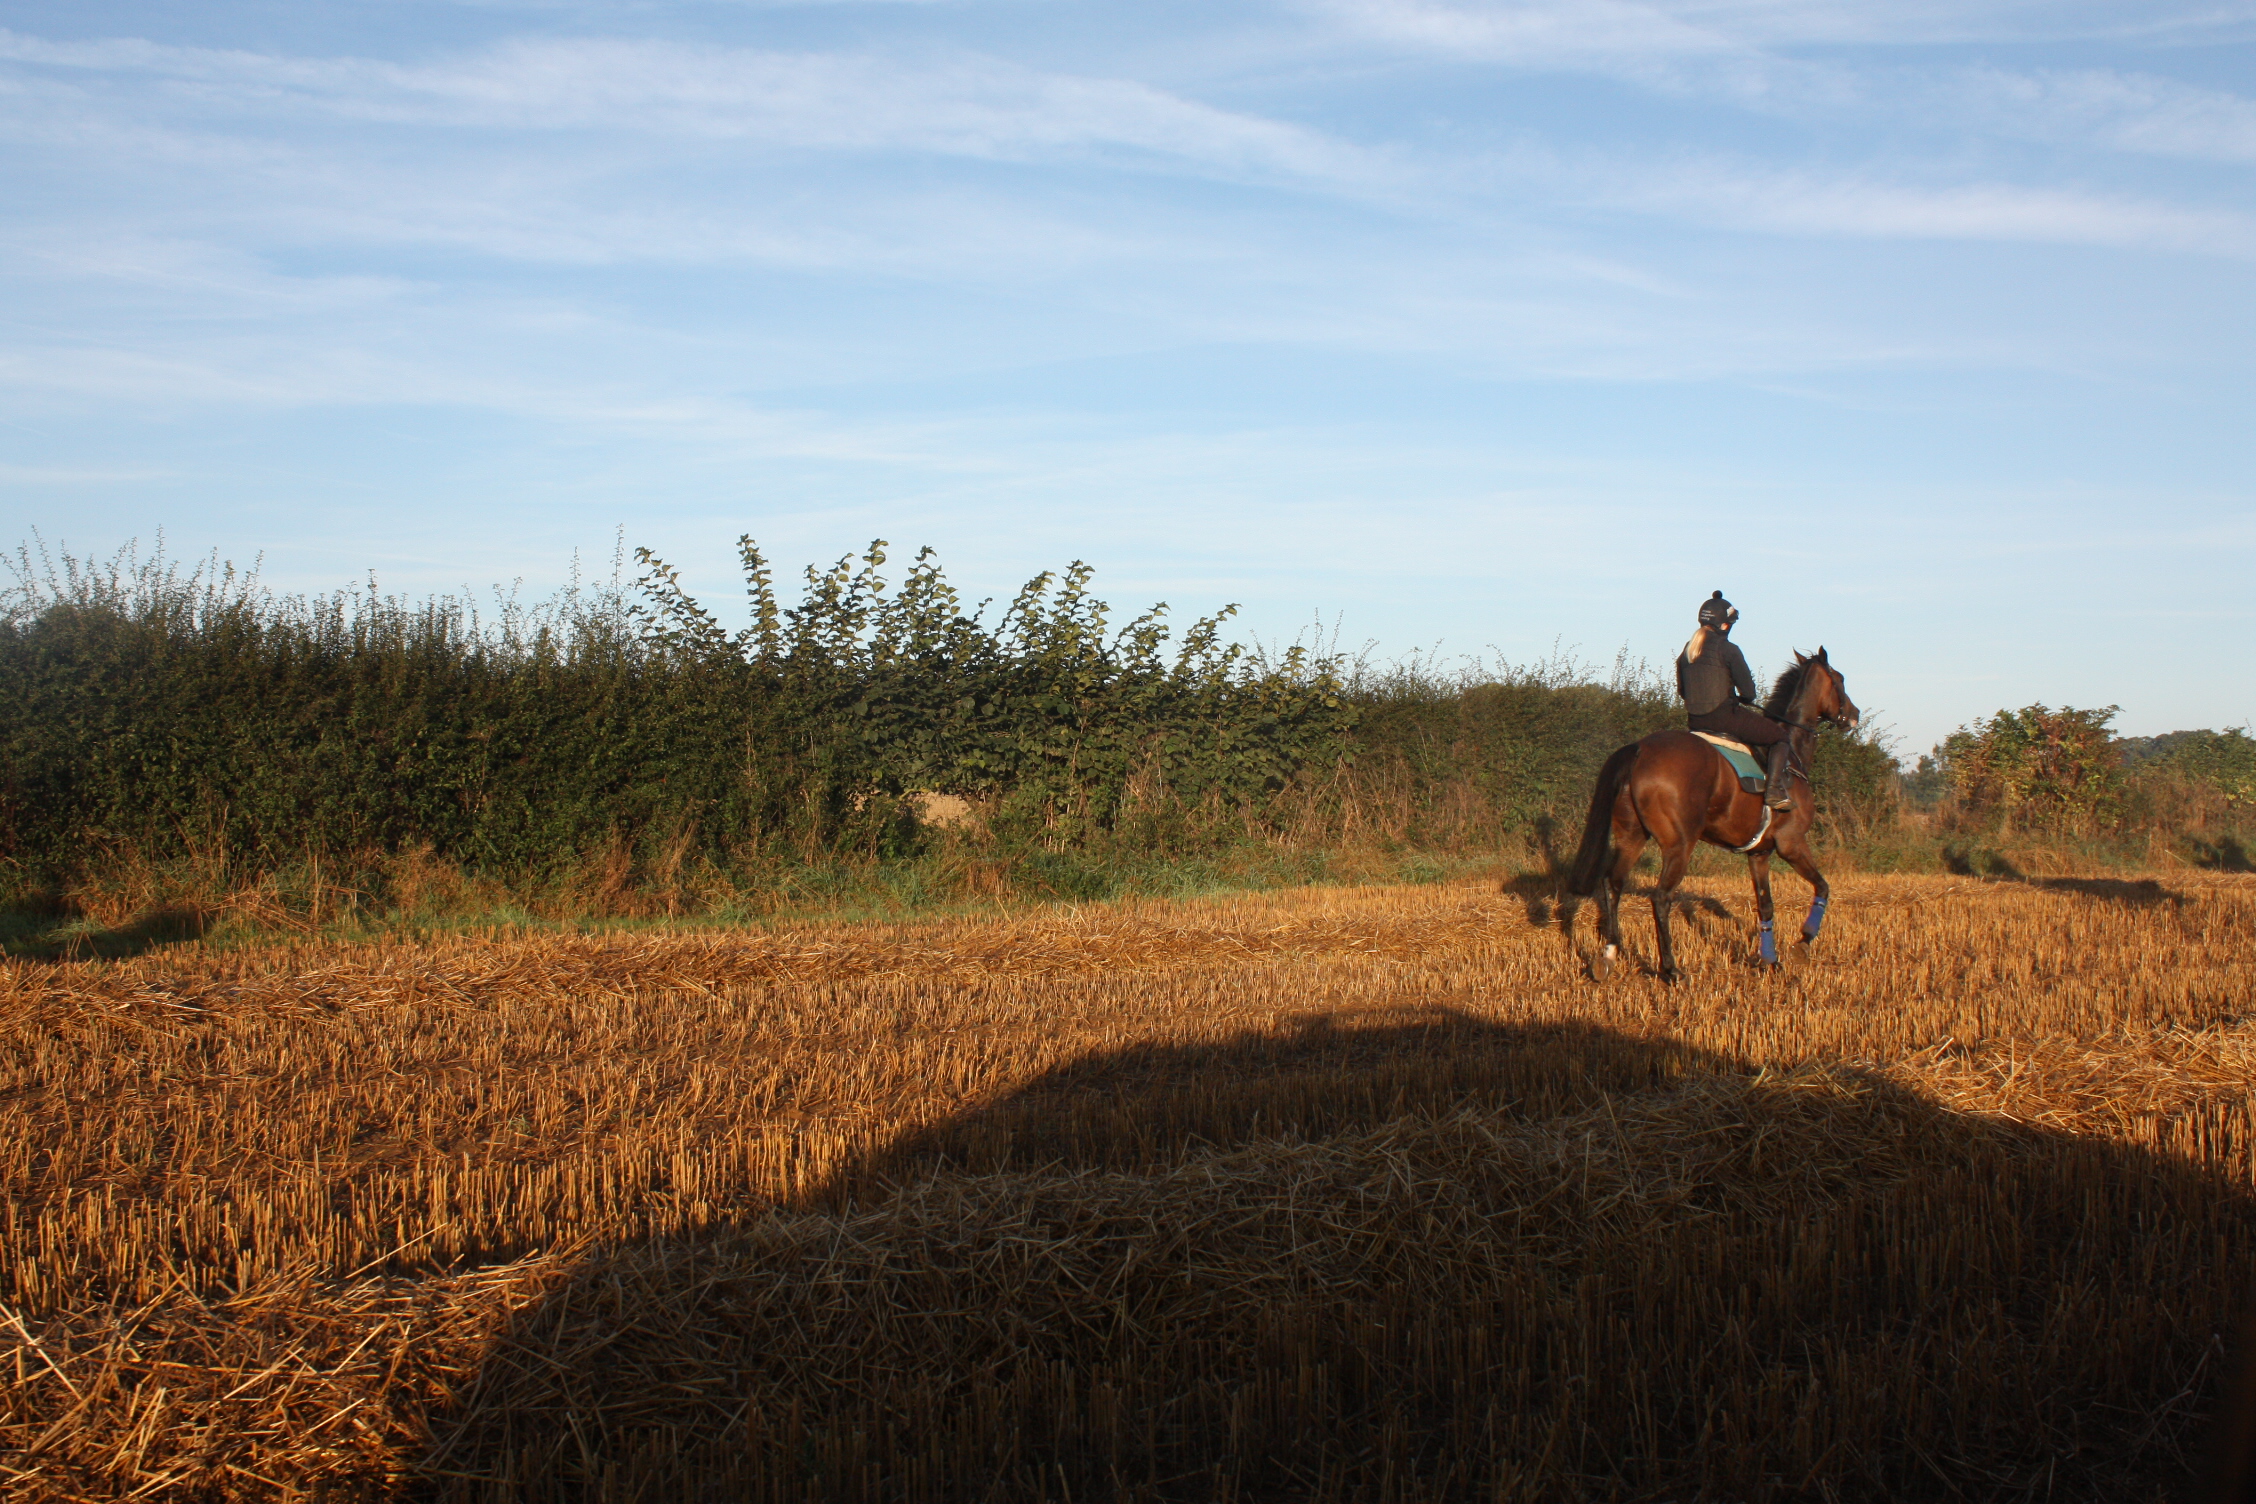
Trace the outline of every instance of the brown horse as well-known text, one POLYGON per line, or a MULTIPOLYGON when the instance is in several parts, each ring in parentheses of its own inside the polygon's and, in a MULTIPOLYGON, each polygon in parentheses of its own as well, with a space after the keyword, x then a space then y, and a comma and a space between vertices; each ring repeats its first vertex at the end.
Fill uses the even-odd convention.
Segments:
MULTIPOLYGON (((1798 773, 1792 810, 1781 813, 1767 809, 1761 797, 1744 792, 1732 766, 1716 748, 1683 729, 1657 733, 1613 753, 1600 773, 1568 885, 1575 894, 1591 895, 1604 868, 1603 953, 1592 968, 1599 980, 1609 974, 1622 946, 1619 911, 1622 891, 1648 839, 1658 843, 1663 865, 1652 897, 1662 978, 1677 979, 1668 914, 1696 843, 1702 841, 1747 853, 1757 908, 1762 966, 1777 966, 1768 861, 1773 853, 1783 856, 1815 891, 1802 933, 1805 944, 1817 938, 1830 892, 1807 843, 1815 801, 1806 778, 1798 773)), ((1814 658, 1795 653, 1795 664, 1778 677, 1763 712, 1793 725, 1794 764, 1806 768, 1819 721, 1855 728, 1861 716, 1822 646, 1814 658)))

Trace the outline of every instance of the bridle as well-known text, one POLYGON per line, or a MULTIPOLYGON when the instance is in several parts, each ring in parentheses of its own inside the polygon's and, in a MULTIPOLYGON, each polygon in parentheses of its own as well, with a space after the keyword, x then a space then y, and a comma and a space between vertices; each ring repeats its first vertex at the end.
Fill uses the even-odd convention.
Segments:
MULTIPOLYGON (((1814 735, 1819 732, 1821 723, 1843 724, 1835 711, 1827 711, 1819 714, 1814 721, 1807 722, 1786 716, 1776 717, 1785 724, 1814 735)), ((1838 679, 1828 665, 1817 659, 1808 660, 1807 669, 1821 669, 1838 679)), ((1810 692, 1812 685, 1807 675, 1794 698, 1798 701, 1810 692)))

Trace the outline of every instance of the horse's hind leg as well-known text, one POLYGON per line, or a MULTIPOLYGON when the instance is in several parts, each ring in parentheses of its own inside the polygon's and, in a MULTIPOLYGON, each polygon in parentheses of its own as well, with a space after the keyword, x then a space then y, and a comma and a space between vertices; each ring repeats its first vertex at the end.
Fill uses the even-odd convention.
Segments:
POLYGON ((1624 942, 1620 922, 1620 909, 1623 892, 1647 839, 1642 828, 1625 829, 1618 820, 1615 828, 1613 858, 1603 882, 1602 927, 1603 948, 1593 967, 1595 978, 1605 980, 1619 956, 1624 942))
POLYGON ((1610 869, 1600 887, 1599 923, 1601 948, 1592 963, 1593 978, 1602 981, 1608 977, 1619 955, 1622 941, 1620 928, 1619 911, 1622 893, 1621 884, 1610 869))
POLYGON ((1774 905, 1770 881, 1768 853, 1749 854, 1749 871, 1754 891, 1758 924, 1760 964, 1766 968, 1776 967, 1778 963, 1774 927, 1774 905))
POLYGON ((1693 842, 1680 836, 1664 844, 1662 869, 1651 899, 1656 929, 1660 976, 1664 982, 1675 982, 1679 977, 1673 954, 1673 941, 1668 914, 1674 902, 1677 889, 1686 874, 1693 842))

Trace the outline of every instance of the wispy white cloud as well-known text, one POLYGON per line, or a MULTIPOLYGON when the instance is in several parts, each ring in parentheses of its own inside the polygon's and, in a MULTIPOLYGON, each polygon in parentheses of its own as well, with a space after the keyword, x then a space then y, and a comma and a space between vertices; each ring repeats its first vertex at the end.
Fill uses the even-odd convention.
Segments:
POLYGON ((1627 0, 1537 0, 1533 3, 1444 4, 1444 0, 1316 0, 1316 8, 1366 36, 1399 45, 1477 59, 1555 65, 1636 56, 1710 55, 1741 51, 1745 46, 1719 30, 1676 15, 1659 6, 1627 0))
POLYGON ((0 462, 0 487, 89 487, 144 482, 162 479, 172 472, 158 467, 141 467, 19 464, 0 462))
POLYGON ((2246 35, 2256 28, 2256 5, 2195 0, 2141 6, 2133 17, 2118 7, 2067 0, 1896 0, 1884 5, 1857 0, 1301 0, 1307 9, 1374 40, 1457 55, 1543 66, 1603 59, 1727 54, 1743 50, 1852 46, 1938 46, 1978 42, 2013 42, 2246 35))
POLYGON ((2019 72, 1988 68, 1948 76, 1936 90, 1964 121, 2003 135, 2048 141, 2085 140, 2130 152, 2237 163, 2256 162, 2256 99, 2153 75, 2099 69, 2019 72))
POLYGON ((0 59, 44 69, 157 82, 171 111, 200 117, 310 115, 396 124, 501 130, 634 132, 814 149, 906 151, 1004 159, 1096 152, 1142 153, 1225 172, 1325 177, 1371 172, 1370 154, 1301 126, 1214 107, 1138 81, 1057 73, 963 52, 911 57, 693 47, 669 41, 625 39, 516 39, 474 54, 414 65, 362 58, 300 58, 123 40, 59 44, 0 31, 0 59))
MULTIPOLYGON (((268 260, 241 247, 185 236, 164 236, 151 228, 92 233, 82 224, 33 226, 0 231, 0 275, 28 278, 87 280, 121 291, 134 288, 147 298, 196 301, 211 313, 266 314, 285 317, 385 305, 414 290, 413 280, 392 274, 282 274, 268 260)), ((26 308, 18 326, 41 323, 39 312, 26 308)))
MULTIPOLYGON (((822 381, 895 366, 956 321, 944 316, 895 332, 834 318, 835 335, 678 328, 574 293, 443 287, 445 272, 280 270, 275 248, 335 248, 375 263, 402 246, 556 267, 766 268, 897 279, 1006 297, 1053 287, 1065 319, 970 334, 991 365, 1215 341, 1470 359, 1498 373, 1644 380, 2013 356, 2006 341, 1771 319, 1716 304, 1717 283, 1595 225, 1591 208, 1670 225, 1795 237, 2086 244, 2245 258, 2256 254, 2256 217, 2132 192, 2005 181, 1907 163, 1797 164, 1648 144, 1575 152, 1531 146, 1494 155, 1350 147, 1331 135, 1137 83, 1025 67, 963 53, 926 57, 699 49, 650 41, 520 41, 414 64, 170 47, 136 40, 60 44, 0 32, 22 129, 48 128, 55 159, 157 171, 114 217, 97 207, 0 235, 22 274, 47 287, 104 285, 108 315, 70 341, 17 336, 0 381, 57 398, 275 406, 438 402, 592 424, 684 422, 682 401, 730 363, 822 381), (1169 198, 1153 176, 1148 194, 912 172, 777 161, 769 146, 876 156, 907 151, 1018 161, 1142 153, 1192 173, 1321 181, 1359 216, 1308 236, 1308 218, 1169 198), (1385 159, 1407 163, 1388 200, 1362 187, 1385 159)), ((1615 0, 1449 10, 1422 0, 1374 0, 1365 9, 1413 27, 1481 20, 1474 40, 1585 53, 1650 45, 1708 59, 1760 57, 1731 32, 1816 28, 1811 6, 1641 5, 1615 0)), ((2154 135, 2164 114, 2219 153, 2235 148, 2233 100, 2097 73, 2056 76, 2024 99, 2020 74, 1954 74, 1957 107, 2154 135)))
MULTIPOLYGON (((1289 182, 1418 216, 1481 217, 1483 193, 1549 191, 1569 203, 1592 195, 1517 162, 1359 145, 1311 127, 1202 103, 1140 82, 1042 70, 968 53, 910 57, 698 48, 651 40, 528 39, 417 64, 165 46, 137 39, 62 44, 2 31, 0 130, 113 161, 188 164, 237 189, 235 211, 299 239, 448 245, 505 258, 600 264, 622 261, 718 262, 951 273, 1236 255, 1218 243, 1116 212, 1070 211, 960 185, 928 193, 867 184, 860 195, 820 194, 815 213, 772 213, 754 176, 738 199, 651 183, 700 159, 657 142, 698 143, 719 152, 788 150, 1028 161, 1148 160, 1170 172, 1289 182), (279 115, 455 132, 450 150, 433 154, 279 135, 259 124, 279 115), (573 146, 542 150, 525 133, 578 132, 573 146)), ((1379 34, 1496 57, 1631 71, 1689 61, 1702 72, 1646 79, 1799 115, 1954 117, 1999 136, 2096 139, 2124 150, 2256 161, 2256 101, 2153 77, 2096 71, 2021 74, 1999 69, 1889 75, 1772 56, 1755 43, 1836 33, 1849 9, 1823 4, 1563 0, 1477 5, 1426 0, 1335 0, 1330 9, 1379 34)), ((2245 255, 2249 222, 2240 213, 2083 189, 1980 181, 1903 187, 1866 168, 1683 171, 1666 159, 1600 175, 1598 195, 1647 211, 1795 233, 2079 242, 2245 255)))
MULTIPOLYGON (((325 408, 461 409, 533 420, 592 439, 637 440, 692 446, 711 460, 731 455, 764 460, 849 461, 856 464, 954 472, 976 464, 956 440, 961 424, 911 418, 870 418, 676 387, 672 391, 626 372, 604 377, 586 369, 546 374, 503 362, 478 362, 472 349, 385 349, 372 340, 342 340, 314 351, 272 338, 238 337, 221 343, 175 351, 140 351, 66 346, 17 346, 0 352, 0 388, 20 412, 48 405, 67 410, 73 398, 168 411, 286 411, 325 408)), ((156 471, 0 466, 0 481, 22 484, 74 484, 150 478, 156 471)))
POLYGON ((1312 9, 1340 28, 1355 47, 1371 45, 1519 71, 1576 74, 1609 78, 1669 96, 1718 98, 1758 110, 1836 108, 1856 98, 1859 80, 1846 69, 1777 51, 1776 27, 1750 27, 1738 8, 1607 0, 1309 0, 1312 9))
POLYGON ((1859 173, 1822 174, 1710 160, 1679 162, 1658 173, 1642 165, 1616 166, 1611 172, 1586 173, 1593 201, 1645 212, 1684 216, 1720 227, 1803 234, 1879 238, 2053 243, 2147 248, 2239 258, 2256 257, 2256 215, 2236 210, 2191 208, 2123 195, 1995 182, 1942 184, 1894 181, 1859 173))
MULTIPOLYGON (((1600 74, 1677 95, 1706 96, 1756 111, 1799 118, 1892 119, 1921 133, 2100 144, 2120 150, 2234 162, 2256 160, 2256 99, 2152 74, 2106 70, 2030 70, 1844 57, 1842 49, 1878 45, 1933 47, 2016 35, 2058 39, 2120 34, 2126 25, 2118 12, 2095 18, 2087 7, 1974 4, 1942 6, 1813 3, 1808 0, 1309 0, 1310 6, 1361 39, 1513 68, 1600 74)), ((2256 4, 2154 13, 2134 31, 2236 24, 2256 36, 2256 4)))

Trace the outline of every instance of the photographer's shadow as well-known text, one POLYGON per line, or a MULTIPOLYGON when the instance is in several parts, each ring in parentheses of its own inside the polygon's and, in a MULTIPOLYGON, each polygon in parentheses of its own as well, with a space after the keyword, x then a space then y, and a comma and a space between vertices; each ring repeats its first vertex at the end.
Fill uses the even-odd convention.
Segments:
POLYGON ((711 1235, 610 1249, 510 1328, 453 1411, 438 1417, 424 1494, 451 1498, 903 1500, 1665 1498, 2158 1498, 2188 1486, 2231 1290, 2248 1284, 2256 1223, 2236 1187, 2145 1151, 1962 1114, 1843 1067, 1778 1074, 1678 1044, 1587 1027, 1512 1028, 1440 1009, 1300 1017, 1215 1043, 1129 1046, 1063 1064, 990 1105, 903 1135, 833 1175, 808 1199, 711 1235))

